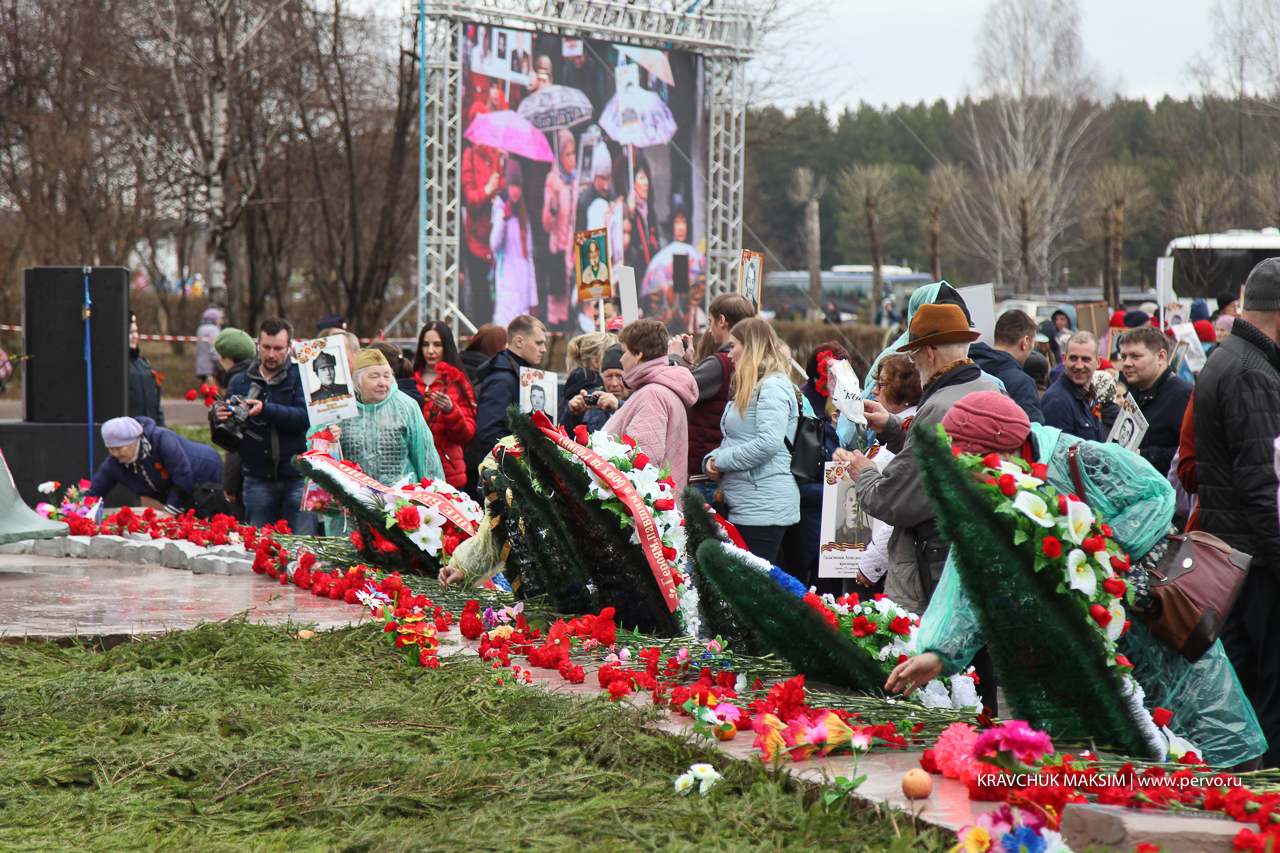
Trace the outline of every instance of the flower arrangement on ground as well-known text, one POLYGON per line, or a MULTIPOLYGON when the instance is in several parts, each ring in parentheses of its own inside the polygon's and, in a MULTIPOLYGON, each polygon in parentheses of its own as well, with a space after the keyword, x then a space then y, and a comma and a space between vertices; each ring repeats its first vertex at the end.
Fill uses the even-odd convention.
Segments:
MULTIPOLYGON (((82 479, 75 485, 67 486, 60 501, 56 505, 46 502, 39 503, 35 508, 37 513, 50 520, 67 522, 73 535, 91 535, 98 532, 92 528, 102 518, 103 504, 101 498, 86 496, 91 481, 82 479)), ((62 486, 56 481, 49 481, 39 485, 37 489, 41 494, 54 495, 62 486)))

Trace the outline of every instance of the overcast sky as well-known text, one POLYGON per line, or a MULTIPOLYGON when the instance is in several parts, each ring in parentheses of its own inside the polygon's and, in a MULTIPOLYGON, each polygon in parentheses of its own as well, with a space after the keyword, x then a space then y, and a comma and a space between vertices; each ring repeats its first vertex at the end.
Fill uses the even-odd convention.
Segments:
MULTIPOLYGON (((836 111, 864 100, 876 105, 936 100, 941 97, 953 102, 977 82, 976 61, 978 35, 989 0, 832 0, 820 14, 828 17, 822 26, 815 27, 819 50, 831 57, 829 66, 834 70, 814 98, 825 99, 836 111)), ((1198 54, 1207 53, 1213 35, 1210 18, 1211 0, 1079 0, 1084 48, 1105 84, 1127 96, 1157 100, 1166 93, 1181 98, 1198 91, 1188 67, 1198 54)))

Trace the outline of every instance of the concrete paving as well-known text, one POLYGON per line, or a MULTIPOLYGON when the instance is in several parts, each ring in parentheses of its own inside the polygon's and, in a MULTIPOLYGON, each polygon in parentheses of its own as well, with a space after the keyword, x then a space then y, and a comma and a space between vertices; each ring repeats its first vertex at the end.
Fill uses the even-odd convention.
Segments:
POLYGON ((367 621, 366 608, 315 597, 291 584, 285 586, 257 574, 199 574, 154 565, 21 554, 0 554, 0 637, 8 639, 27 637, 56 639, 74 636, 112 638, 145 635, 193 627, 201 622, 222 620, 247 611, 250 621, 269 624, 312 623, 322 630, 367 621))

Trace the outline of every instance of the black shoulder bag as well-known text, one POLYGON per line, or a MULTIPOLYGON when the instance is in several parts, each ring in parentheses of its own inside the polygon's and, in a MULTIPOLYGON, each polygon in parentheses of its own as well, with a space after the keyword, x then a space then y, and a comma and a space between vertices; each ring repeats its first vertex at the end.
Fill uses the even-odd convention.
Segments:
POLYGON ((799 411, 794 443, 784 436, 784 443, 791 455, 790 471, 798 483, 806 484, 821 480, 823 467, 826 457, 826 426, 821 419, 804 415, 799 391, 796 392, 799 411))

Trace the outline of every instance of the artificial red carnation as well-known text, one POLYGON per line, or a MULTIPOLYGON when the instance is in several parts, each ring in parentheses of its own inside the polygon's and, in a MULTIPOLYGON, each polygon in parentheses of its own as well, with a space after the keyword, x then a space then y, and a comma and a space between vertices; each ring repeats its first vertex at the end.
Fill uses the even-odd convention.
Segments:
POLYGON ((626 696, 630 695, 633 691, 632 687, 629 681, 620 679, 612 682, 608 685, 608 692, 612 701, 617 702, 626 696))
POLYGON ((1153 719, 1157 727, 1163 727, 1168 725, 1173 715, 1171 711, 1163 708, 1157 707, 1152 712, 1153 719))
POLYGON ((1045 556, 1055 560, 1060 557, 1062 552, 1062 546, 1060 540, 1052 536, 1043 537, 1042 544, 1042 550, 1045 556))
POLYGON ((1001 467, 1002 461, 997 453, 991 453, 986 455, 982 459, 982 463, 986 468, 993 469, 998 469, 1001 467))
POLYGON ((462 635, 468 639, 478 639, 483 632, 483 626, 480 618, 477 613, 464 611, 459 622, 459 628, 462 635))
POLYGON ((889 626, 891 632, 906 636, 910 633, 911 623, 910 619, 904 616, 894 617, 889 626))
POLYGON ((414 506, 406 505, 399 508, 395 513, 395 521, 405 532, 410 532, 418 530, 421 526, 421 518, 417 509, 414 506))
POLYGON ((194 401, 197 399, 198 395, 197 391, 193 389, 186 391, 185 399, 190 402, 190 401, 194 401))
POLYGON ((668 498, 654 500, 654 510, 661 512, 674 510, 675 506, 675 502, 674 499, 668 498))
POLYGON ((1031 463, 1031 475, 1036 478, 1043 480, 1047 479, 1048 475, 1048 468, 1047 464, 1041 463, 1031 463))
POLYGON ((645 467, 651 462, 648 456, 642 452, 638 452, 633 458, 632 464, 635 469, 640 469, 645 467))
POLYGON ((930 749, 925 749, 920 758, 920 766, 927 772, 933 774, 939 773, 935 760, 934 750, 930 749))
POLYGON ((867 637, 877 632, 877 625, 865 617, 860 615, 854 619, 851 628, 852 636, 859 637, 867 637))

